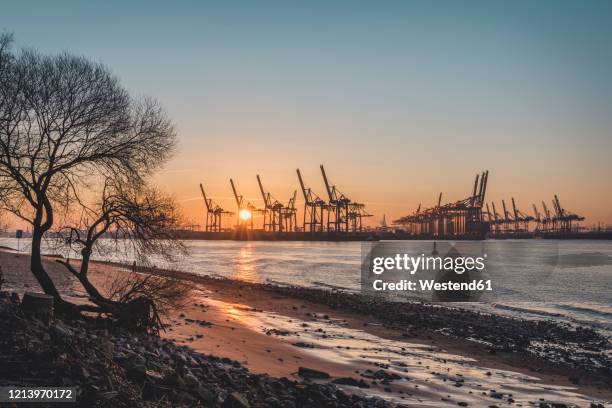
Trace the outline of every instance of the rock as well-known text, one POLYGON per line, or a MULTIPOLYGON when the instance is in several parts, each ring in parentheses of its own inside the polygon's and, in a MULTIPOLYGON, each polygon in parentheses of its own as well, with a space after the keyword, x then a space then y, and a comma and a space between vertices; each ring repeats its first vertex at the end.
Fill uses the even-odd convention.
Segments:
POLYGON ((331 378, 329 374, 325 372, 309 368, 303 367, 299 367, 298 371, 298 375, 303 378, 325 379, 331 378))
POLYGON ((222 408, 250 408, 250 404, 246 398, 243 394, 236 392, 232 392, 234 393, 230 393, 223 403, 222 408))
POLYGON ((22 311, 28 316, 37 318, 47 325, 49 325, 54 318, 53 307, 53 297, 45 294, 29 292, 26 292, 23 297, 21 304, 22 311))
POLYGON ((216 398, 215 394, 212 392, 207 388, 201 385, 200 384, 197 390, 197 393, 200 399, 204 402, 206 406, 212 405, 216 398))
POLYGON ((293 343, 294 346, 302 348, 312 348, 316 347, 312 344, 301 342, 300 342, 293 343))
POLYGON ((337 378, 333 380, 332 379, 332 383, 340 385, 359 386, 360 382, 357 380, 351 377, 340 377, 342 378, 337 378))
POLYGON ((192 388, 198 389, 200 385, 200 384, 197 378, 191 373, 187 373, 184 377, 185 382, 187 387, 192 388))
POLYGON ((163 377, 161 373, 157 371, 153 370, 145 370, 145 374, 147 379, 153 381, 157 382, 158 381, 162 381, 163 379, 163 377))
POLYGON ((58 321, 51 327, 51 335, 55 341, 61 344, 70 344, 73 334, 71 330, 58 321))
POLYGON ((387 382, 401 379, 401 376, 398 375, 394 373, 388 372, 384 370, 381 369, 375 372, 371 370, 365 370, 367 371, 362 374, 362 376, 379 380, 387 381, 387 382))
POLYGON ((283 405, 277 398, 273 397, 269 397, 264 400, 264 401, 266 408, 279 408, 283 407, 283 405))

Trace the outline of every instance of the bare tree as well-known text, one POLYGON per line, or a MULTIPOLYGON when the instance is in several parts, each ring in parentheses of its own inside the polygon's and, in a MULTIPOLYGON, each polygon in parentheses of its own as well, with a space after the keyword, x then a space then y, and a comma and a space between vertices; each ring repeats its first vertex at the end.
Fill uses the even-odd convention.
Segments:
POLYGON ((107 252, 107 246, 111 246, 114 253, 119 252, 144 262, 151 256, 162 257, 170 261, 185 253, 185 247, 177 235, 180 219, 175 201, 170 197, 147 185, 126 180, 105 179, 98 202, 87 206, 81 201, 72 205, 65 225, 54 236, 81 256, 80 266, 76 268, 66 260, 56 260, 64 265, 80 282, 93 302, 100 307, 97 311, 112 314, 125 321, 139 322, 136 327, 159 326, 158 312, 177 302, 186 291, 183 285, 173 279, 155 278, 125 273, 115 278, 108 295, 104 296, 88 277, 91 256, 94 252, 103 253, 107 252), (79 217, 74 216, 77 212, 81 213, 79 217))
POLYGON ((54 209, 57 203, 64 205, 74 200, 96 178, 114 177, 134 181, 142 180, 169 158, 175 145, 176 137, 172 124, 158 104, 150 99, 135 102, 105 66, 67 53, 49 56, 28 50, 15 54, 10 51, 11 36, 0 37, 0 196, 3 207, 32 226, 31 269, 45 293, 55 296, 58 306, 67 306, 44 268, 41 257, 41 244, 43 236, 54 225, 54 209))

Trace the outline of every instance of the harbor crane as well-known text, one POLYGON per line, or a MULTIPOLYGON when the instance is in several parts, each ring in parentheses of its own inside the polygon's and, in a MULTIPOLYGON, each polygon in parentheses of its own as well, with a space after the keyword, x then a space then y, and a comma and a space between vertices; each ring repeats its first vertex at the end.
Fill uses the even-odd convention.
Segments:
POLYGON ((503 228, 505 232, 507 232, 511 229, 510 226, 513 220, 510 215, 510 213, 507 208, 504 199, 502 199, 503 219, 503 228))
POLYGON ((253 217, 255 213, 259 213, 263 212, 250 202, 245 200, 243 196, 238 194, 233 179, 230 178, 230 182, 232 189, 237 205, 238 213, 238 217, 237 224, 239 228, 244 227, 248 225, 251 230, 253 229, 253 217))
POLYGON ((532 205, 533 206, 534 216, 534 220, 536 224, 535 227, 535 232, 539 232, 542 228, 542 226, 543 220, 542 215, 534 202, 532 205))
POLYGON ((343 231, 348 233, 349 227, 349 216, 348 216, 350 200, 337 190, 336 186, 330 186, 327 176, 324 169, 323 165, 319 165, 321 170, 329 200, 327 215, 327 230, 337 232, 343 231))
POLYGON ((557 226, 557 230, 560 232, 569 232, 573 231, 576 227, 574 223, 585 220, 585 217, 572 213, 563 208, 560 203, 558 196, 555 193, 553 201, 553 206, 556 214, 555 218, 557 226))
POLYGON ((542 224, 543 228, 543 232, 548 232, 552 229, 554 229, 554 221, 551 215, 551 213, 547 207, 545 202, 543 201, 542 200, 542 205, 544 213, 542 224))
POLYGON ((284 224, 285 231, 295 231, 297 227, 297 211, 296 206, 297 190, 295 190, 292 196, 289 200, 288 205, 284 209, 284 211, 282 219, 285 225, 284 224))
POLYGON ((277 231, 282 232, 284 227, 283 219, 288 209, 279 201, 274 198, 269 192, 265 192, 260 176, 256 176, 264 204, 264 230, 273 232, 277 231))
POLYGON ((362 230, 362 218, 373 216, 365 211, 365 204, 353 202, 337 189, 336 185, 330 185, 323 164, 320 167, 324 181, 329 200, 327 214, 327 230, 337 232, 356 232, 362 230))
POLYGON ((513 196, 511 199, 512 203, 514 219, 515 227, 514 232, 527 232, 529 228, 529 222, 533 221, 534 217, 531 216, 520 211, 517 207, 513 196))
POLYGON ((465 199, 450 203, 442 204, 442 193, 439 194, 436 206, 423 210, 419 209, 414 213, 394 221, 395 224, 405 227, 411 234, 429 237, 448 237, 466 235, 481 236, 488 231, 489 224, 484 222, 482 209, 484 202, 488 180, 488 171, 484 171, 481 175, 477 174, 470 195, 465 199))
POLYGON ((222 231, 222 218, 223 214, 229 215, 233 215, 235 213, 225 210, 219 206, 211 199, 207 197, 202 183, 200 183, 200 188, 205 204, 206 210, 205 227, 205 231, 218 232, 222 231))
POLYGON ((326 202, 319 197, 310 187, 306 187, 299 169, 296 169, 297 174, 304 198, 305 202, 304 207, 303 231, 308 232, 322 232, 324 229, 323 223, 324 211, 326 210, 327 206, 326 202))
POLYGON ((493 222, 495 233, 499 233, 502 225, 504 221, 503 220, 501 216, 496 210, 495 203, 491 202, 493 211, 492 215, 493 217, 493 222))

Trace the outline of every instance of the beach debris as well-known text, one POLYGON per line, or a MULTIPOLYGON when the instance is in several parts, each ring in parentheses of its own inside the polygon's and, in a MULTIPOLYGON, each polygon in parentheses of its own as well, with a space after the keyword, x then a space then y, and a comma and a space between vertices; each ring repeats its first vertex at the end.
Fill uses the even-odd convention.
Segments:
POLYGON ((294 346, 302 348, 315 348, 314 344, 307 343, 301 342, 300 342, 293 343, 294 346))
POLYGON ((388 381, 392 381, 401 379, 402 377, 394 373, 389 372, 382 369, 378 370, 379 371, 374 371, 367 369, 364 373, 360 374, 364 377, 379 380, 388 381))
POLYGON ((330 375, 326 372, 321 371, 305 367, 299 367, 298 371, 298 375, 303 378, 322 379, 326 379, 330 378, 330 375))
POLYGON ((288 336, 292 334, 290 331, 283 330, 277 329, 274 328, 274 329, 265 330, 265 334, 269 336, 273 335, 280 336, 288 336))
POLYGON ((369 388, 369 385, 362 379, 357 380, 351 377, 342 377, 332 380, 332 383, 339 385, 344 385, 353 386, 361 388, 369 388))

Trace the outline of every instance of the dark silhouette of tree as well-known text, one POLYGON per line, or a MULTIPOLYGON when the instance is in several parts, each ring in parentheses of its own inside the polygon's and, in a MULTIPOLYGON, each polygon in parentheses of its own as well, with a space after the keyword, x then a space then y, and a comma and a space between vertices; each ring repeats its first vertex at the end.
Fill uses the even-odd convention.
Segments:
POLYGON ((177 235, 181 219, 174 199, 145 184, 121 180, 105 179, 98 200, 89 206, 79 201, 64 210, 68 216, 60 230, 53 233, 59 247, 68 247, 81 255, 80 265, 76 267, 65 259, 55 260, 64 266, 77 278, 88 294, 90 299, 99 308, 90 310, 112 315, 123 324, 136 328, 157 330, 162 327, 158 312, 173 306, 179 306, 188 291, 184 284, 175 279, 123 272, 112 280, 109 292, 104 296, 88 277, 91 256, 94 252, 103 253, 111 252, 116 255, 126 255, 148 265, 149 256, 160 257, 170 260, 185 253, 185 247, 177 235))
POLYGON ((41 244, 44 234, 53 227, 56 207, 65 208, 85 194, 89 185, 105 178, 122 179, 135 184, 140 183, 170 157, 176 142, 174 128, 161 107, 152 99, 134 100, 104 65, 92 62, 86 58, 65 53, 48 56, 28 49, 15 54, 10 48, 12 37, 5 34, 0 37, 0 200, 4 209, 32 225, 31 270, 45 293, 54 296, 59 307, 66 306, 53 282, 44 268, 41 257, 41 244))

